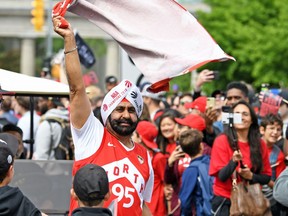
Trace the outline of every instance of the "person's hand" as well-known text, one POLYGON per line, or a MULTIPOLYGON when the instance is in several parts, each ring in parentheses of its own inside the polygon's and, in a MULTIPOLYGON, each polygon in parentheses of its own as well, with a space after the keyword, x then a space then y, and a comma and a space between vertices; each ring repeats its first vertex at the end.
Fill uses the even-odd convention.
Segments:
POLYGON ((216 121, 219 114, 219 110, 214 107, 208 107, 205 111, 205 121, 206 125, 212 125, 214 121, 215 122, 216 121))
POLYGON ((233 154, 232 158, 233 162, 240 162, 238 161, 242 160, 243 157, 242 154, 240 150, 235 150, 233 153, 233 154))
POLYGON ((268 184, 268 186, 272 189, 274 187, 274 183, 276 183, 272 180, 270 180, 268 184))
POLYGON ((58 15, 60 14, 55 14, 54 16, 53 14, 52 20, 54 28, 54 31, 58 34, 64 38, 66 37, 73 36, 74 38, 74 34, 71 26, 68 22, 68 27, 66 28, 62 28, 60 27, 61 23, 61 20, 64 18, 61 16, 58 15))
POLYGON ((253 172, 251 172, 250 167, 249 169, 247 165, 243 165, 246 167, 244 168, 239 168, 238 170, 238 174, 243 178, 247 180, 252 180, 253 176, 253 172))
POLYGON ((214 79, 213 71, 206 69, 205 69, 199 73, 195 84, 195 89, 193 90, 198 91, 200 91, 201 86, 205 83, 210 82, 214 79))
POLYGON ((172 199, 173 189, 172 185, 170 184, 166 184, 164 187, 164 194, 167 201, 171 200, 172 199))
POLYGON ((180 159, 181 158, 185 157, 185 153, 182 150, 180 145, 177 145, 174 151, 173 151, 168 159, 168 163, 169 167, 172 167, 175 161, 180 159))
POLYGON ((66 1, 56 3, 53 8, 52 12, 52 16, 56 15, 60 15, 61 16, 60 21, 61 21, 59 25, 59 27, 64 28, 68 28, 69 24, 65 19, 64 17, 66 12, 72 1, 73 0, 64 0, 66 1))
POLYGON ((219 110, 214 107, 208 107, 205 112, 205 117, 206 129, 209 133, 213 133, 213 121, 214 123, 217 119, 219 114, 219 110))
POLYGON ((263 102, 264 95, 267 94, 263 91, 261 91, 258 96, 259 101, 262 102, 263 102))

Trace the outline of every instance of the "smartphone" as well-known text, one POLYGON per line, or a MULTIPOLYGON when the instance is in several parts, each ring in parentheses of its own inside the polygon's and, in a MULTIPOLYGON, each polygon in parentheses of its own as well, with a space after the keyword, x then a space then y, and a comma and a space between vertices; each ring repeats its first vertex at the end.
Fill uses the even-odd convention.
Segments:
POLYGON ((267 83, 262 83, 261 86, 261 91, 263 91, 264 92, 269 90, 269 84, 267 83))
POLYGON ((230 119, 232 119, 233 123, 240 124, 242 123, 242 115, 239 113, 233 113, 233 111, 231 107, 229 106, 222 106, 222 123, 224 124, 228 124, 230 123, 230 119))
POLYGON ((217 80, 219 79, 219 71, 213 71, 214 78, 212 79, 217 80))
POLYGON ((207 97, 207 101, 206 106, 209 107, 214 107, 215 105, 215 98, 213 97, 207 97))

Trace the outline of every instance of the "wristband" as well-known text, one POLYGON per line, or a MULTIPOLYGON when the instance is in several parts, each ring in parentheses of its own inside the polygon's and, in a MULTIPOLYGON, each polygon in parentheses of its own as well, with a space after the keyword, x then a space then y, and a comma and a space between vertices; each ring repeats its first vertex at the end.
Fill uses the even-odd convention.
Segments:
POLYGON ((76 46, 76 47, 68 51, 64 51, 64 53, 65 55, 75 51, 79 48, 76 46))

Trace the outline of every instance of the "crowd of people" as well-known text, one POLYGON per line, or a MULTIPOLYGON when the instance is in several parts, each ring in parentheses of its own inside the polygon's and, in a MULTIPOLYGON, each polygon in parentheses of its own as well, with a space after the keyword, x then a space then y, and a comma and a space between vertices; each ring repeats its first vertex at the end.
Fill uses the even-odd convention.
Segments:
MULTIPOLYGON (((13 177, 13 167, 14 159, 58 160, 55 150, 61 139, 63 127, 59 122, 69 123, 73 140, 70 144, 73 152, 73 172, 74 180, 71 192, 70 214, 75 215, 151 215, 158 216, 171 215, 175 216, 202 215, 228 216, 231 204, 230 199, 232 187, 232 178, 235 173, 238 182, 247 181, 251 184, 261 183, 263 193, 269 201, 272 215, 287 215, 288 199, 283 194, 288 191, 286 163, 288 159, 288 103, 288 90, 283 89, 279 95, 284 98, 277 113, 268 113, 264 116, 259 116, 260 101, 252 103, 250 86, 242 82, 235 81, 228 84, 225 90, 215 90, 208 98, 200 89, 205 83, 213 81, 214 76, 213 71, 205 69, 198 74, 193 93, 176 93, 168 97, 164 92, 152 93, 147 90, 147 82, 138 87, 128 80, 118 81, 116 77, 110 76, 106 78, 107 89, 105 94, 90 87, 87 95, 87 88, 82 80, 82 74, 73 31, 70 25, 66 28, 59 28, 61 17, 56 15, 53 17, 54 31, 64 38, 65 63, 70 92, 69 102, 66 98, 37 97, 33 121, 35 142, 31 139, 30 120, 30 101, 28 97, 14 97, 0 91, 1 103, 1 129, 0 140, 13 147, 14 153, 5 147, 0 147, 0 160, 6 162, 0 165, 0 190, 7 186, 13 177), (8 139, 7 134, 15 137, 8 139)), ((37 215, 43 214, 32 203, 30 209, 37 215)))

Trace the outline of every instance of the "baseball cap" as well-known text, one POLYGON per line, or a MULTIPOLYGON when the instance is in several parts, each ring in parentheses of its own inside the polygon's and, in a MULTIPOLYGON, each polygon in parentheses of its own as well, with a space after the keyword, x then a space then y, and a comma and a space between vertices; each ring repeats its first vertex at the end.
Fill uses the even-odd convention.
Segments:
POLYGON ((102 167, 95 164, 88 164, 79 169, 75 175, 73 183, 73 187, 76 194, 81 201, 91 201, 104 199, 105 195, 109 192, 109 184, 108 177, 105 170, 102 167))
POLYGON ((205 119, 200 116, 195 114, 190 114, 183 118, 175 118, 175 120, 178 124, 190 127, 190 128, 200 130, 198 131, 203 131, 206 127, 205 119))
POLYGON ((288 100, 288 89, 282 89, 280 93, 279 92, 279 96, 280 96, 286 100, 288 100))
POLYGON ((146 83, 141 92, 142 96, 148 97, 156 100, 160 100, 159 101, 163 99, 165 95, 165 91, 162 91, 157 93, 153 93, 149 91, 148 90, 149 86, 150 88, 150 83, 146 83))
POLYGON ((161 109, 157 111, 154 116, 153 121, 156 122, 161 116, 164 112, 165 111, 161 109))
POLYGON ((141 136, 142 140, 146 146, 152 149, 157 149, 158 147, 154 140, 157 136, 158 132, 156 126, 152 123, 148 121, 140 121, 137 126, 136 130, 139 135, 141 136))
POLYGON ((49 97, 48 99, 54 104, 57 106, 62 107, 64 107, 63 103, 62 103, 60 98, 58 97, 49 97))
POLYGON ((118 80, 117 79, 115 76, 108 76, 107 78, 106 76, 105 82, 107 83, 116 84, 118 80))
POLYGON ((197 98, 192 102, 191 103, 187 103, 184 105, 186 109, 196 109, 203 113, 205 113, 207 102, 207 97, 203 96, 201 96, 197 98))
POLYGON ((17 138, 13 135, 8 133, 0 133, 0 146, 5 146, 9 148, 13 155, 14 156, 16 155, 18 148, 19 143, 18 142, 17 138))
POLYGON ((2 182, 6 176, 8 171, 10 167, 13 163, 13 156, 11 151, 7 146, 3 146, 0 144, 0 176, 0 181, 2 182))
POLYGON ((222 96, 224 96, 224 92, 218 89, 216 90, 215 90, 211 93, 211 97, 215 97, 220 94, 222 96))

